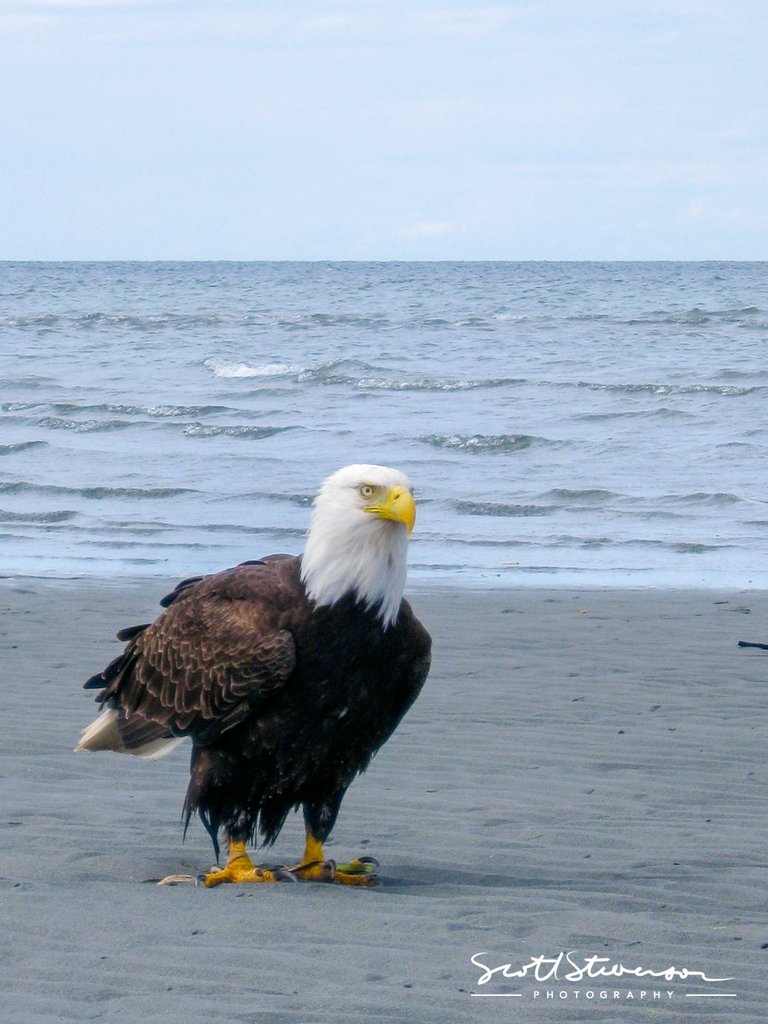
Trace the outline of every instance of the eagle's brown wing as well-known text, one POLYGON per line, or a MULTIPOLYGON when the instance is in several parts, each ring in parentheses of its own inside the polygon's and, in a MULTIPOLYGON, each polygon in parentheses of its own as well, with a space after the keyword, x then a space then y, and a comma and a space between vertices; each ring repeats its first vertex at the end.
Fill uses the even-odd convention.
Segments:
POLYGON ((127 746, 134 748, 163 737, 191 735, 198 744, 208 744, 247 717, 288 681, 297 660, 293 635, 283 624, 287 581, 274 564, 242 566, 189 584, 174 594, 168 608, 150 625, 123 631, 122 637, 129 640, 125 652, 102 673, 85 685, 105 688, 97 699, 118 710, 120 731, 127 746))

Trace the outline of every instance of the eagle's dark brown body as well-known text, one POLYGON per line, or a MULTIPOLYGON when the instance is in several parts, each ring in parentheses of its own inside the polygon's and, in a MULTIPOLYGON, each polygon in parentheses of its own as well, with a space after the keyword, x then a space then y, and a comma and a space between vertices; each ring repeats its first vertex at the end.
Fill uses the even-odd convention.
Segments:
POLYGON ((322 842, 330 832, 346 789, 396 727, 420 691, 430 664, 430 637, 403 600, 397 621, 385 630, 374 610, 367 610, 350 594, 331 606, 317 608, 307 598, 300 577, 300 558, 278 556, 182 584, 163 602, 168 608, 152 624, 123 631, 119 636, 129 641, 124 653, 85 685, 103 688, 97 699, 118 711, 117 723, 126 749, 171 736, 190 736, 193 744, 190 781, 186 802, 187 820, 197 810, 216 844, 220 826, 231 839, 247 839, 258 831, 267 844, 275 840, 289 810, 302 804, 312 833, 322 842))

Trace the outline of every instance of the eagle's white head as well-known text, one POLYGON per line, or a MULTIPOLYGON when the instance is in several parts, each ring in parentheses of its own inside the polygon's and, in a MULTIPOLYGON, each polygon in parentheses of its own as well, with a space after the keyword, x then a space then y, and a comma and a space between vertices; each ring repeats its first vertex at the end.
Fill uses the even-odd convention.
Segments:
POLYGON ((396 620, 403 594, 407 570, 407 542, 415 521, 416 512, 411 481, 399 470, 376 465, 351 465, 339 470, 324 481, 315 500, 312 519, 302 560, 301 577, 309 597, 319 606, 332 604, 351 591, 370 609, 375 609, 385 628, 396 620))

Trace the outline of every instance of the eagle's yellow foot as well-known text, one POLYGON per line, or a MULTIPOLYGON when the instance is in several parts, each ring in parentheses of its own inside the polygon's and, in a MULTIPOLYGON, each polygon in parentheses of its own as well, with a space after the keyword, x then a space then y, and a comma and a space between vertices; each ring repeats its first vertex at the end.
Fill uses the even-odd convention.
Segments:
POLYGON ((344 864, 337 865, 334 880, 337 884, 360 886, 374 886, 379 884, 380 880, 374 869, 374 864, 363 860, 355 860, 344 864))
POLYGON ((204 876, 203 883, 205 887, 212 887, 224 883, 249 883, 291 881, 295 881, 290 871, 281 867, 262 867, 255 864, 248 855, 245 849, 245 844, 232 842, 229 848, 229 856, 226 864, 223 869, 215 869, 204 876))
POLYGON ((374 870, 379 864, 374 858, 364 857, 346 863, 338 864, 333 860, 324 857, 322 844, 308 832, 303 859, 301 863, 289 869, 291 874, 299 880, 327 882, 346 885, 369 886, 377 884, 379 879, 374 870))
POLYGON ((374 869, 379 866, 379 862, 371 857, 361 857, 349 862, 336 864, 336 881, 350 885, 377 885, 380 880, 374 869))
POLYGON ((303 862, 287 870, 298 880, 331 883, 346 885, 369 886, 377 884, 379 880, 372 863, 357 861, 338 865, 334 860, 321 860, 323 861, 303 862))
POLYGON ((337 871, 350 874, 373 874, 375 868, 379 866, 379 863, 374 857, 359 857, 350 862, 337 865, 337 871))

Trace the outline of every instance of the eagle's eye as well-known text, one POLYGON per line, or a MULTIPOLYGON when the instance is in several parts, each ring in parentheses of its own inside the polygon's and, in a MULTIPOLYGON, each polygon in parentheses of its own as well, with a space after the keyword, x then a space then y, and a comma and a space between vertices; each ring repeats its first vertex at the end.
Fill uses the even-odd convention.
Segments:
POLYGON ((359 489, 359 493, 363 499, 368 499, 374 495, 375 491, 374 487, 369 484, 362 484, 359 489))

